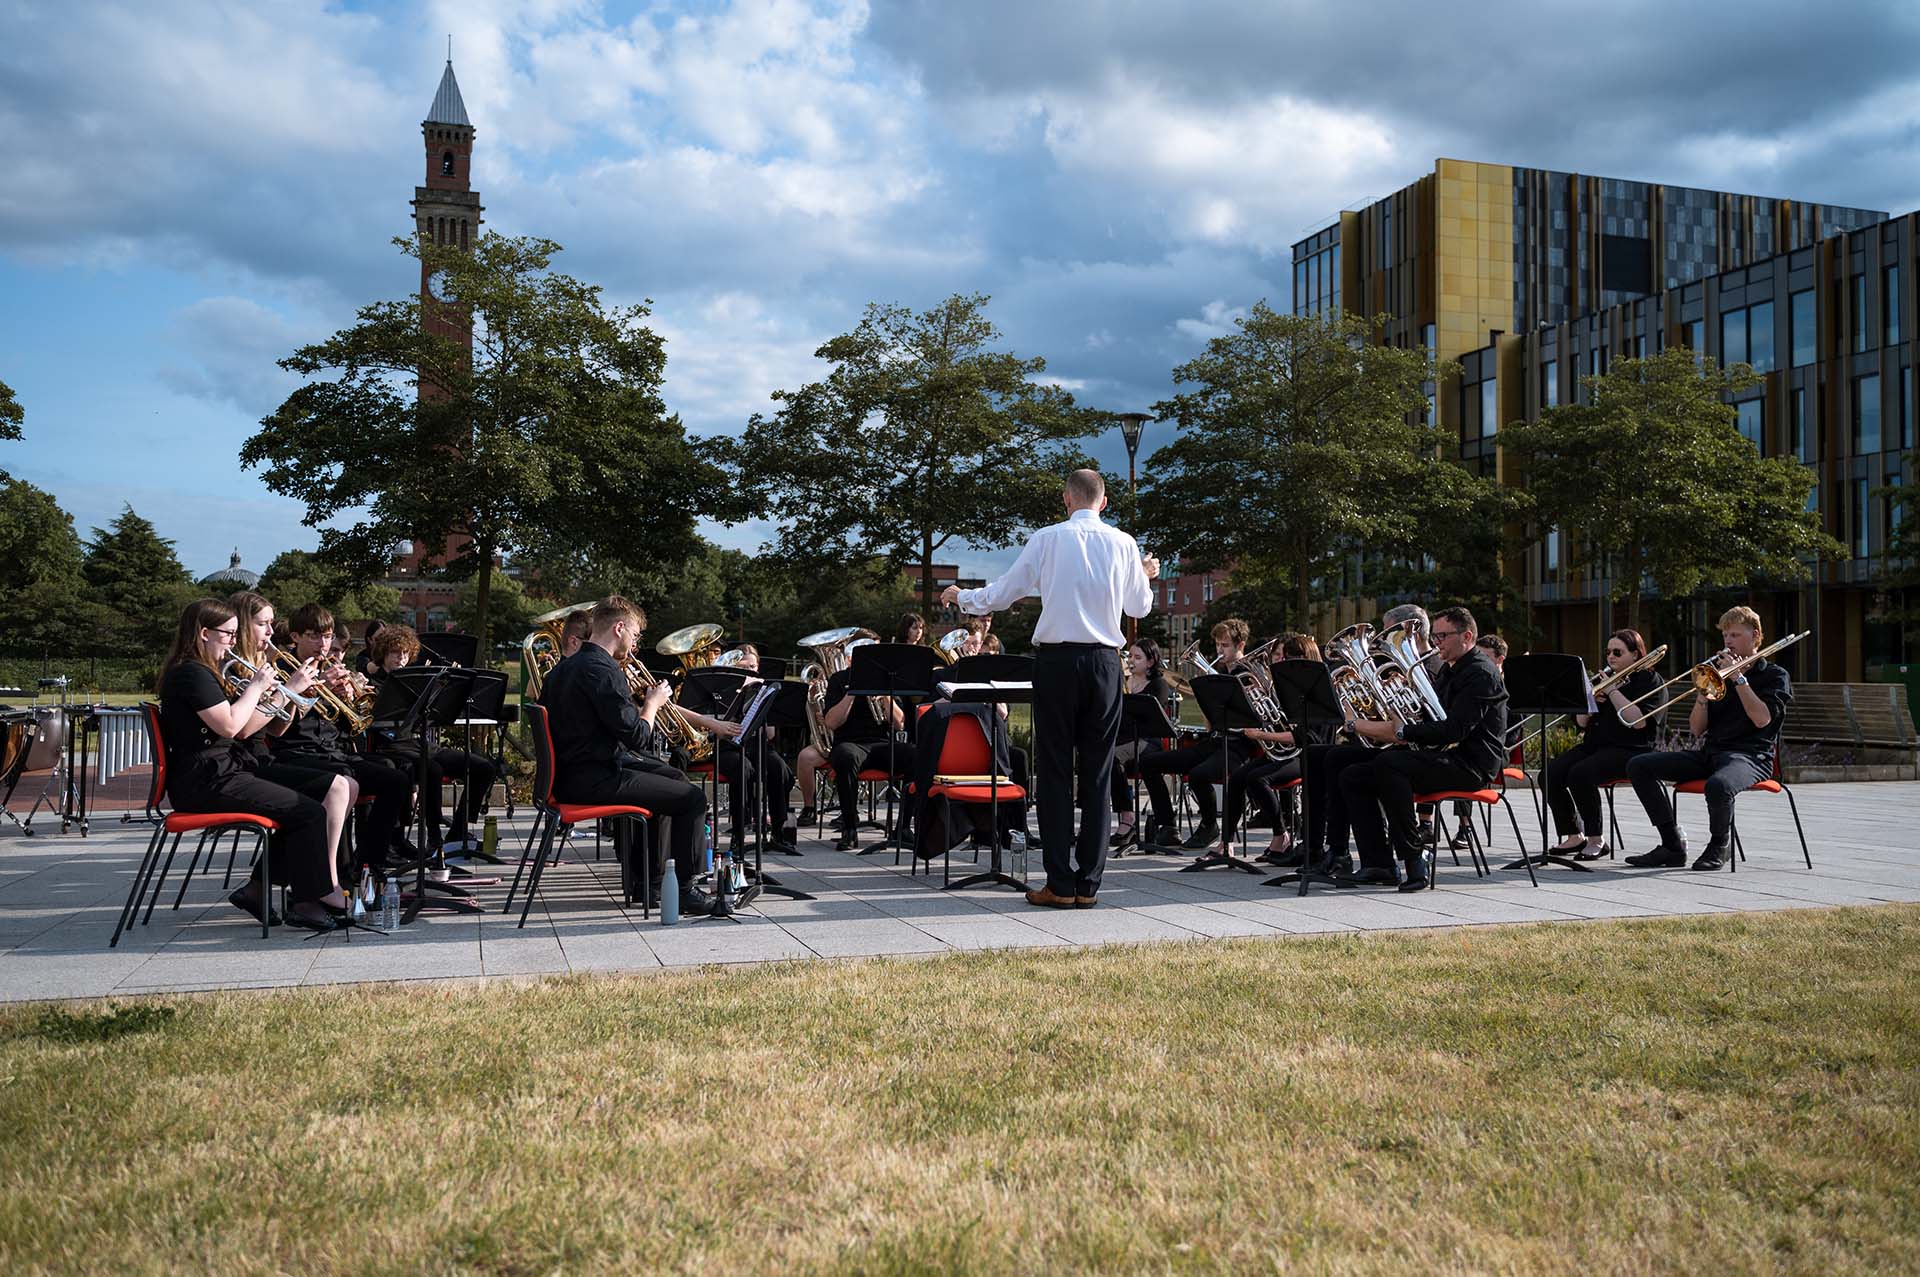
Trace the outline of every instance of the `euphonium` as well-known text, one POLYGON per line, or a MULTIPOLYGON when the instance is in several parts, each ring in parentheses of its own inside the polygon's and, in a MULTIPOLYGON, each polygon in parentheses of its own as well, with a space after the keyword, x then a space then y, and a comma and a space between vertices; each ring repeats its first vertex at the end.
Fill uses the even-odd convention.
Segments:
MULTIPOLYGON (((712 756, 714 747, 711 737, 685 717, 679 707, 670 699, 661 705, 654 724, 654 731, 669 748, 680 748, 689 763, 703 762, 712 756)), ((638 701, 658 681, 636 656, 631 656, 624 666, 631 696, 638 701)))
POLYGON ((533 618, 537 628, 524 637, 522 647, 525 676, 523 698, 538 700, 545 678, 562 657, 562 640, 566 620, 573 614, 590 610, 596 605, 592 600, 549 611, 533 618))
POLYGON ((1417 652, 1414 638, 1415 630, 1412 621, 1402 621, 1382 632, 1376 640, 1380 648, 1401 672, 1408 686, 1418 699, 1421 713, 1427 721, 1445 721, 1445 709, 1425 668, 1426 656, 1417 652))
POLYGON ((850 651, 855 641, 863 639, 870 641, 875 637, 872 631, 856 626, 846 626, 815 632, 799 639, 797 646, 810 654, 812 659, 801 672, 801 680, 808 685, 808 715, 810 744, 824 756, 832 749, 832 734, 824 725, 826 685, 830 676, 849 667, 851 662, 850 651))

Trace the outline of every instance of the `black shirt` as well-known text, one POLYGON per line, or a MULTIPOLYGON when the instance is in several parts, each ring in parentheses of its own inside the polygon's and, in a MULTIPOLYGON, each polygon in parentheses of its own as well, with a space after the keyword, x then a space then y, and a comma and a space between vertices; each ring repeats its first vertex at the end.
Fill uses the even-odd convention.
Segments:
POLYGON ((1432 681, 1446 716, 1441 722, 1424 721, 1407 725, 1403 739, 1429 748, 1453 746, 1453 756, 1485 783, 1492 782, 1506 762, 1507 695, 1501 672, 1484 650, 1476 647, 1452 665, 1443 665, 1432 681))
MULTIPOLYGON (((835 733, 835 740, 856 743, 885 740, 888 733, 872 712, 870 698, 856 697, 842 725, 835 733)), ((825 711, 831 711, 845 698, 852 679, 852 670, 848 667, 829 676, 825 698, 825 711)))
POLYGON ((1747 713, 1737 689, 1730 684, 1723 700, 1707 702, 1708 723, 1704 746, 1714 752, 1747 754, 1764 757, 1771 755, 1778 740, 1784 708, 1793 698, 1789 675, 1782 665, 1763 661, 1745 671, 1750 688, 1768 708, 1770 717, 1766 727, 1756 727, 1747 713))
POLYGON ((645 750, 653 731, 630 696, 626 673, 606 649, 589 642, 559 664, 546 676, 540 700, 549 710, 556 765, 561 776, 604 775, 617 771, 623 752, 645 750))
POLYGON ((269 738, 269 744, 275 754, 322 754, 333 755, 345 752, 338 727, 315 710, 309 710, 298 715, 280 736, 269 738))
POLYGON ((1590 745, 1641 749, 1650 748, 1652 739, 1652 717, 1659 713, 1664 703, 1664 698, 1649 696, 1661 683, 1660 675, 1654 669, 1644 669, 1630 676, 1621 683, 1618 690, 1627 701, 1633 702, 1643 697, 1650 697, 1635 707, 1642 717, 1633 727, 1623 723, 1610 696, 1599 700, 1598 711, 1590 719, 1585 732, 1585 741, 1590 745))
POLYGON ((159 718, 167 772, 168 794, 177 809, 190 810, 202 805, 200 793, 222 774, 250 769, 244 745, 215 733, 199 716, 200 710, 226 704, 229 698, 212 670, 195 659, 180 660, 163 677, 159 692, 159 718))

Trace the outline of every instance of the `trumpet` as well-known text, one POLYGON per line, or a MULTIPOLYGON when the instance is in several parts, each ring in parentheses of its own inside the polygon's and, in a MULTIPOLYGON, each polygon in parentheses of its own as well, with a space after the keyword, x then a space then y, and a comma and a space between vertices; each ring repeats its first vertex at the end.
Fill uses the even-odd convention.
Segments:
MULTIPOLYGON (((317 698, 289 691, 277 668, 271 665, 267 668, 274 674, 272 685, 258 703, 258 709, 269 717, 281 721, 291 722, 296 711, 313 708, 317 698), (267 700, 265 696, 276 692, 286 700, 286 704, 267 700)), ((236 653, 229 653, 219 671, 219 680, 229 695, 237 697, 243 693, 247 684, 258 674, 260 668, 236 653)))
POLYGON ((1746 658, 1736 658, 1722 665, 1720 654, 1700 663, 1632 702, 1629 706, 1635 706, 1679 682, 1690 681, 1693 685, 1673 698, 1668 704, 1669 709, 1689 695, 1697 694, 1707 701, 1724 700, 1730 680, 1759 662, 1811 636, 1811 630, 1790 635, 1761 648, 1746 658))
MULTIPOLYGON (((1597 703, 1610 694, 1614 689, 1639 672, 1657 667, 1668 651, 1668 646, 1663 644, 1617 671, 1606 671, 1593 681, 1590 693, 1597 703)), ((1558 715, 1522 738, 1515 747, 1524 749, 1526 745, 1543 734, 1546 730, 1565 720, 1569 715, 1558 715)))
MULTIPOLYGON (((312 710, 350 735, 359 735, 371 726, 370 704, 364 713, 356 703, 347 699, 327 685, 323 678, 316 675, 312 695, 300 708, 312 710)), ((284 680, 300 669, 302 662, 297 656, 269 642, 264 652, 284 680)))

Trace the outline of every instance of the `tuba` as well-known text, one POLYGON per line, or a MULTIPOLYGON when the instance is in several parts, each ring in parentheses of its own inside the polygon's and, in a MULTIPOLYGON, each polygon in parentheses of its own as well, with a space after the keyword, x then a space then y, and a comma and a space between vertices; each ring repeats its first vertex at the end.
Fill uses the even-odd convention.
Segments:
POLYGON ((567 618, 574 614, 589 611, 595 606, 595 601, 585 601, 550 611, 532 618, 538 628, 526 635, 521 646, 525 671, 523 699, 538 700, 545 679, 561 658, 562 635, 567 618))
POLYGON ((856 626, 847 626, 815 632, 798 639, 797 646, 807 652, 810 658, 802 672, 802 680, 808 685, 808 720, 810 745, 824 757, 832 750, 832 733, 824 725, 826 689, 829 677, 851 666, 851 647, 858 640, 872 641, 875 637, 872 631, 856 626))
POLYGON ((1420 716, 1427 721, 1440 722, 1446 718, 1444 707, 1426 670, 1427 656, 1417 653, 1412 622, 1402 621, 1382 632, 1375 641, 1379 649, 1397 670, 1418 702, 1420 716))
POLYGON ((656 652, 661 655, 676 657, 683 672, 715 663, 720 642, 724 635, 724 627, 715 623, 701 623, 684 627, 669 634, 656 643, 656 652))

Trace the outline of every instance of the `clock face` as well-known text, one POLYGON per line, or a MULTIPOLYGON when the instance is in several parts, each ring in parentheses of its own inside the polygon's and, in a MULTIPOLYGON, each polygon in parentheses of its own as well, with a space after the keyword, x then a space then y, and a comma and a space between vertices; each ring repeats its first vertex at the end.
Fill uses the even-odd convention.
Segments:
POLYGON ((436 271, 427 279, 427 286, 432 296, 441 300, 448 300, 451 281, 449 273, 445 269, 436 271))

